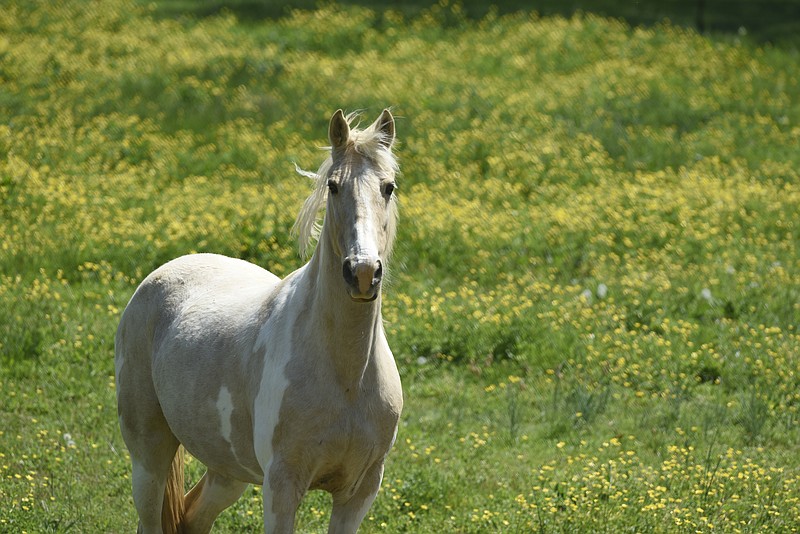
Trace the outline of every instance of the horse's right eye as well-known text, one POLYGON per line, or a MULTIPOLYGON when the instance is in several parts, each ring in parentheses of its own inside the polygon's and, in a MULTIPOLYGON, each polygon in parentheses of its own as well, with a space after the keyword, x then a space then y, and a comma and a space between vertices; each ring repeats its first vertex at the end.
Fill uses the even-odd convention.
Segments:
POLYGON ((331 194, 335 194, 334 195, 338 193, 338 186, 333 180, 329 180, 327 184, 329 190, 331 194))

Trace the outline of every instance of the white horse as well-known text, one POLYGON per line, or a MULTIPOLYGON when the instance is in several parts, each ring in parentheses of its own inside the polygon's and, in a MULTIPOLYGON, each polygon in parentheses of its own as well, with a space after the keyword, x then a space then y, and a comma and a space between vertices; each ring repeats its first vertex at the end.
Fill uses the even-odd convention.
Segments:
POLYGON ((403 401, 399 373, 385 337, 381 316, 381 281, 395 235, 396 213, 394 194, 397 165, 391 151, 395 135, 394 119, 388 109, 366 130, 349 127, 353 118, 338 110, 329 122, 330 156, 314 176, 317 186, 302 208, 295 225, 303 250, 318 233, 318 244, 309 262, 282 280, 256 265, 219 255, 199 254, 180 257, 155 270, 141 283, 124 311, 116 336, 115 365, 119 422, 132 462, 133 497, 142 533, 209 532, 218 514, 237 500, 248 483, 262 484, 265 532, 292 533, 298 504, 308 490, 319 489, 332 493, 333 505, 328 532, 355 532, 374 500, 381 484, 385 459, 395 439, 403 401), (180 444, 208 468, 201 480, 183 496, 183 456, 180 444), (321 231, 316 221, 321 207, 327 206, 321 231))

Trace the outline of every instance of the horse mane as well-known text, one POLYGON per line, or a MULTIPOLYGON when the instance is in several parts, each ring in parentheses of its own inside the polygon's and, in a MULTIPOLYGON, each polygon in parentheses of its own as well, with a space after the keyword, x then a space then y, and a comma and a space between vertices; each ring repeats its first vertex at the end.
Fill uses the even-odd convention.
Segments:
MULTIPOLYGON (((326 203, 328 191, 327 183, 334 164, 331 153, 316 172, 305 171, 295 164, 296 172, 313 180, 314 188, 311 194, 305 201, 291 230, 292 235, 297 237, 301 256, 306 259, 314 249, 322 228, 322 211, 326 203)), ((379 174, 394 175, 399 171, 399 165, 391 150, 390 144, 391 140, 387 140, 376 122, 363 130, 351 125, 359 116, 359 112, 352 112, 346 116, 347 123, 351 126, 347 151, 368 159, 374 163, 379 174)), ((396 201, 393 195, 391 202, 392 213, 389 228, 389 244, 394 240, 396 213, 396 201)), ((321 149, 332 152, 332 147, 328 146, 321 149)))

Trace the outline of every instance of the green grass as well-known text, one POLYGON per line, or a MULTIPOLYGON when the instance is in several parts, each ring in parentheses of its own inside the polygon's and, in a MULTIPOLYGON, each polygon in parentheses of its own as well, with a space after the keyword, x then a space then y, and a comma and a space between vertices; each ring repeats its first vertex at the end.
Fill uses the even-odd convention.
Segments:
MULTIPOLYGON (((746 0, 640 0, 633 2, 622 0, 575 0, 568 2, 560 0, 507 0, 489 3, 481 0, 454 1, 468 18, 478 20, 493 12, 504 15, 513 13, 528 12, 544 16, 560 16, 569 17, 577 13, 588 13, 621 19, 632 25, 652 25, 666 21, 685 27, 712 34, 733 34, 746 35, 758 41, 798 45, 797 34, 800 24, 800 2, 796 0, 773 0, 758 2, 746 0)), ((227 12, 235 14, 241 21, 256 21, 283 17, 298 9, 312 9, 325 4, 315 0, 294 0, 290 2, 270 0, 161 0, 156 3, 158 15, 168 17, 208 17, 227 12)), ((378 10, 395 10, 407 17, 417 17, 437 4, 430 0, 402 0, 388 5, 365 0, 341 1, 345 5, 359 5, 378 10)), ((150 3, 140 0, 143 6, 150 3)))
MULTIPOLYGON (((438 3, 413 14, 338 4, 242 22, 232 12, 196 18, 164 16, 159 5, 118 2, 13 3, 0 13, 0 386, 0 532, 130 532, 135 526, 128 457, 117 429, 113 377, 113 336, 121 311, 138 283, 151 269, 183 253, 209 251, 245 258, 284 276, 302 263, 288 231, 310 187, 292 165, 313 169, 321 160, 328 118, 336 108, 364 109, 368 118, 390 105, 397 118, 401 221, 383 310, 389 339, 403 376, 406 407, 381 492, 362 528, 363 532, 572 532, 797 531, 800 520, 798 453, 800 266, 796 210, 800 202, 800 74, 794 49, 705 36, 668 24, 639 29, 594 15, 540 17, 526 13, 472 17, 461 7, 438 3)), ((219 533, 260 529, 261 495, 254 487, 216 523, 219 533)), ((310 494, 298 516, 301 532, 325 532, 330 503, 325 494, 310 494)), ((196 481, 203 468, 190 460, 188 477, 196 481)))

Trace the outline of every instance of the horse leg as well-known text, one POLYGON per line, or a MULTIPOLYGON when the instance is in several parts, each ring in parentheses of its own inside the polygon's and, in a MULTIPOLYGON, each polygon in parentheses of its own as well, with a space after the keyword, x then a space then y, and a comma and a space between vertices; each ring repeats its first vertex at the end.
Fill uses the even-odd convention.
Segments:
POLYGON ((132 463, 132 486, 134 503, 140 520, 139 532, 146 534, 162 532, 162 508, 167 480, 179 443, 169 427, 160 407, 147 370, 127 364, 118 375, 118 396, 119 420, 122 437, 129 451, 132 463))
POLYGON ((263 488, 264 529, 266 534, 290 534, 294 532, 295 515, 304 494, 308 486, 296 483, 296 477, 282 464, 271 461, 264 470, 265 474, 263 488))
POLYGON ((348 498, 343 498, 340 494, 334 495, 332 511, 328 534, 346 534, 355 533, 369 510, 377 494, 381 484, 384 470, 383 462, 379 461, 372 465, 365 474, 361 484, 353 495, 348 498))
POLYGON ((138 532, 142 534, 162 534, 162 507, 167 479, 173 459, 179 445, 178 441, 170 434, 158 440, 149 439, 148 442, 152 444, 152 448, 128 445, 132 462, 132 483, 134 503, 140 520, 138 532))
POLYGON ((212 470, 207 470, 201 479, 186 496, 186 507, 184 527, 184 532, 188 534, 206 534, 210 531, 215 520, 222 511, 238 500, 248 484, 243 482, 226 477, 212 470))

